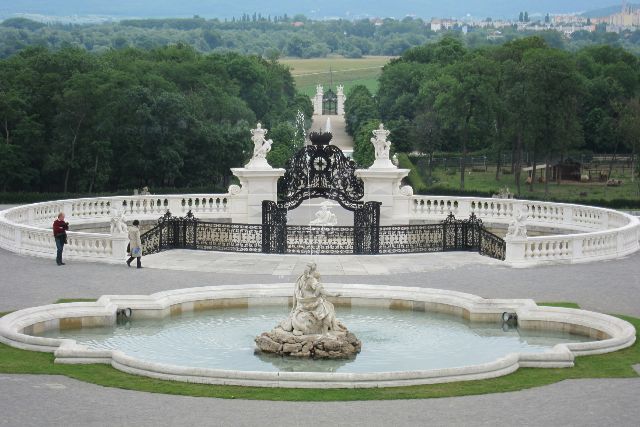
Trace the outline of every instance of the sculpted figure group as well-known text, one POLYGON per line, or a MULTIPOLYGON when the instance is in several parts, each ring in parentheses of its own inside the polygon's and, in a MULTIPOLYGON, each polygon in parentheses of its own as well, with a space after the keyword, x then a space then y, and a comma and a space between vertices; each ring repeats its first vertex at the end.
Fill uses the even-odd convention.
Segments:
POLYGON ((293 306, 288 317, 277 325, 273 330, 263 333, 255 338, 258 352, 271 353, 283 356, 318 358, 333 358, 337 359, 353 357, 360 352, 361 342, 337 319, 334 306, 327 298, 332 297, 338 297, 338 294, 331 294, 324 289, 316 264, 312 262, 308 264, 295 283, 293 295, 293 306))

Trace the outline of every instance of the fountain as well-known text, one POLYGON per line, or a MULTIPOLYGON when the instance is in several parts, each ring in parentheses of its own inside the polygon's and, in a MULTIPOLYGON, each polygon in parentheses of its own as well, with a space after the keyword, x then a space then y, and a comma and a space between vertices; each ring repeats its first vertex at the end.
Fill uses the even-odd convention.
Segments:
POLYGON ((293 307, 288 317, 269 332, 264 332, 256 338, 257 352, 271 353, 281 355, 309 358, 320 358, 338 359, 354 357, 361 349, 361 342, 336 318, 335 309, 332 303, 328 301, 326 297, 338 297, 327 292, 322 285, 316 264, 311 261, 296 281, 293 296, 293 307))
POLYGON ((332 227, 337 225, 338 221, 337 216, 329 210, 336 205, 327 200, 320 203, 321 209, 315 213, 315 219, 311 220, 309 223, 310 226, 332 227))

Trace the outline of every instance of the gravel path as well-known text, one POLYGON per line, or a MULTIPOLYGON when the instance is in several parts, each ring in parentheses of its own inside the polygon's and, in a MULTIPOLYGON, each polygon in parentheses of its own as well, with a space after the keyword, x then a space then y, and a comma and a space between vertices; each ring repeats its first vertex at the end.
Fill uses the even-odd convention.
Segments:
MULTIPOLYGON (((487 425, 506 424, 529 425, 636 425, 640 415, 640 379, 573 380, 520 392, 440 399, 370 402, 302 403, 220 400, 151 394, 101 387, 57 376, 0 375, 0 426, 98 426, 110 424, 145 425, 305 425, 487 425)), ((513 269, 482 264, 468 265, 419 273, 354 276, 324 276, 325 282, 340 282, 433 287, 468 292, 485 297, 532 298, 538 301, 573 301, 588 309, 640 316, 640 253, 620 260, 582 265, 540 267, 529 269, 513 269)), ((185 287, 226 284, 291 282, 297 272, 284 276, 152 269, 135 270, 121 266, 87 263, 72 263, 58 268, 53 261, 19 256, 0 250, 0 312, 48 303, 64 297, 97 297, 103 294, 147 294, 162 290, 185 287)), ((393 257, 379 257, 381 263, 395 262, 393 257)), ((419 262, 430 262, 429 256, 419 262)))

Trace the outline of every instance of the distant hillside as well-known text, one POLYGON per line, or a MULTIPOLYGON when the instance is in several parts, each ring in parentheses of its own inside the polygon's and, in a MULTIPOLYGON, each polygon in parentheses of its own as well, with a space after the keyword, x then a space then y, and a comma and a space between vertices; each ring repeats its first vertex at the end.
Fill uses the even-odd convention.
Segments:
POLYGON ((243 14, 261 13, 263 16, 287 14, 291 16, 299 13, 315 19, 338 17, 350 19, 355 17, 376 16, 401 18, 407 15, 413 15, 425 18, 438 17, 461 17, 469 14, 476 17, 517 17, 520 11, 527 11, 531 14, 564 13, 598 9, 617 0, 459 0, 455 2, 444 2, 440 0, 406 0, 384 1, 356 0, 320 0, 244 0, 240 1, 226 0, 182 0, 178 2, 174 0, 22 0, 0 0, 0 19, 12 17, 18 14, 38 14, 50 16, 76 16, 98 15, 114 17, 189 17, 196 15, 208 18, 224 18, 239 17, 243 14))
MULTIPOLYGON (((602 17, 611 15, 617 13, 621 12, 621 4, 616 4, 618 5, 614 5, 606 7, 588 11, 582 14, 582 16, 592 18, 602 17)), ((640 4, 630 4, 631 7, 635 9, 640 8, 640 4)))

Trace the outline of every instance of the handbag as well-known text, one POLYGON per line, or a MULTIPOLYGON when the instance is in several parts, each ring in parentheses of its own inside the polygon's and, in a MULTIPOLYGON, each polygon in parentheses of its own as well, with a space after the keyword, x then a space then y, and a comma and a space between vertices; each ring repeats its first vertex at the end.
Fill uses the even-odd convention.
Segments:
POLYGON ((139 247, 135 247, 132 252, 132 256, 137 257, 141 256, 141 248, 139 247))

